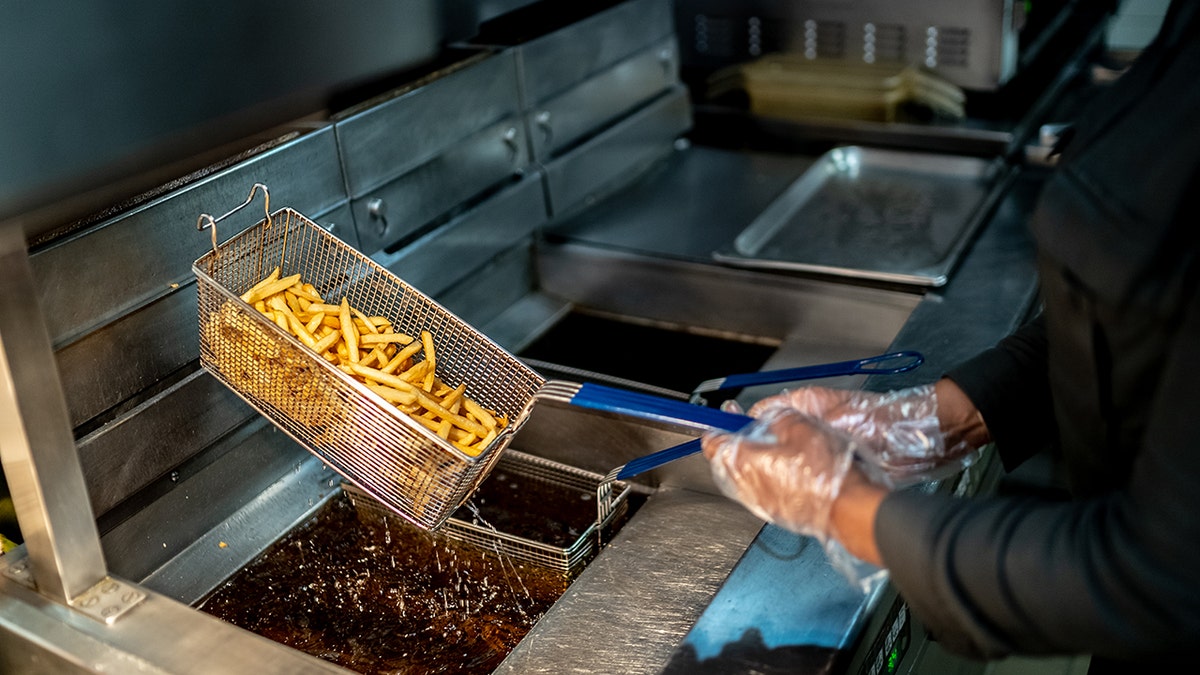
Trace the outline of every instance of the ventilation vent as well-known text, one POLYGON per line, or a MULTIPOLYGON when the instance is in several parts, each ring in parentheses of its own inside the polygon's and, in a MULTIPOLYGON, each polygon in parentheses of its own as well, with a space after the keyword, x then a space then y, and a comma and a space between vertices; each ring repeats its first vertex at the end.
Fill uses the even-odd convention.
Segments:
POLYGON ((960 67, 965 68, 969 66, 970 30, 966 28, 956 27, 935 27, 931 26, 926 29, 925 57, 924 62, 926 66, 931 68, 944 67, 960 67))
POLYGON ((878 24, 870 22, 863 24, 863 49, 862 58, 865 63, 888 62, 903 62, 907 60, 907 49, 906 30, 904 25, 896 24, 878 24))
POLYGON ((739 47, 742 42, 740 26, 741 22, 739 18, 714 16, 698 14, 693 18, 693 48, 696 53, 708 56, 724 58, 732 58, 740 56, 741 51, 739 47))
POLYGON ((847 28, 845 23, 808 19, 803 22, 803 30, 801 42, 804 55, 809 59, 824 58, 844 58, 847 53, 847 28))

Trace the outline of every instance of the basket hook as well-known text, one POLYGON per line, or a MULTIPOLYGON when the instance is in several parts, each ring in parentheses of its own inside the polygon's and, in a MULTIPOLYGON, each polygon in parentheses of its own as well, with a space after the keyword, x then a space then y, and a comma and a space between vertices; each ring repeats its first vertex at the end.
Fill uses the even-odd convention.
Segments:
POLYGON ((263 183, 255 183, 251 189, 249 195, 245 201, 224 214, 215 218, 209 214, 200 214, 197 223, 197 230, 202 231, 207 227, 210 229, 214 254, 219 256, 216 229, 216 224, 250 204, 258 190, 262 190, 264 197, 264 208, 268 228, 271 224, 269 189, 263 183))

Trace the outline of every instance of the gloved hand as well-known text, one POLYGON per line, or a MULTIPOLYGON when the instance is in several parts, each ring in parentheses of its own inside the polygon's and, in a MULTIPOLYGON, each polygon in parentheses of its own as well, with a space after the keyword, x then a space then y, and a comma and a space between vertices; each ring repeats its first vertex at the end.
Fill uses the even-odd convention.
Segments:
POLYGON ((977 456, 977 448, 964 433, 945 433, 939 414, 939 403, 935 385, 930 384, 883 393, 810 387, 786 391, 758 402, 750 410, 750 416, 758 417, 779 409, 790 409, 819 420, 825 424, 850 436, 857 443, 857 451, 862 459, 882 471, 894 485, 904 485, 953 473, 969 465, 977 456))
POLYGON ((702 438, 703 452, 710 461, 715 481, 724 494, 740 502, 760 518, 794 532, 812 536, 824 542, 829 541, 831 510, 854 459, 856 444, 851 438, 790 407, 775 404, 764 409, 756 419, 736 433, 708 432, 702 438))

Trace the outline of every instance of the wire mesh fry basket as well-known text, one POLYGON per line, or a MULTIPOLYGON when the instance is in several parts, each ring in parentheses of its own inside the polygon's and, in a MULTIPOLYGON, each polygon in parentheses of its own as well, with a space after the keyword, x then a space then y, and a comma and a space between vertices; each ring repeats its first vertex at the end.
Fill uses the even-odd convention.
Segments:
MULTIPOLYGON (((631 486, 624 482, 608 483, 611 488, 604 508, 598 508, 596 519, 572 538, 546 531, 509 531, 502 522, 494 527, 484 519, 463 511, 451 516, 438 531, 442 535, 520 561, 563 573, 566 577, 572 577, 601 549, 603 533, 627 511, 631 486)), ((538 486, 553 488, 566 499, 581 498, 591 499, 605 479, 602 475, 515 450, 509 448, 498 462, 492 480, 502 479, 506 473, 516 478, 511 485, 536 496, 543 492, 538 486)), ((395 513, 353 485, 344 484, 342 488, 360 515, 370 518, 392 518, 395 513)), ((547 493, 540 496, 553 500, 547 493)), ((528 515, 522 511, 518 516, 528 515)))
POLYGON ((198 287, 200 357, 203 366, 268 419, 368 495, 422 529, 438 529, 486 477, 530 412, 531 403, 544 378, 452 313, 293 209, 283 208, 271 213, 265 186, 256 183, 246 202, 220 217, 201 216, 197 227, 212 229, 213 249, 192 264, 198 287), (437 377, 452 387, 465 383, 468 397, 511 420, 487 448, 472 457, 407 416, 377 394, 318 355, 245 302, 239 296, 269 274, 277 266, 283 276, 298 274, 325 298, 347 298, 350 305, 370 315, 387 317, 398 332, 414 336, 429 330, 437 344, 437 377), (218 245, 215 224, 249 204, 260 187, 267 199, 266 218, 218 245))

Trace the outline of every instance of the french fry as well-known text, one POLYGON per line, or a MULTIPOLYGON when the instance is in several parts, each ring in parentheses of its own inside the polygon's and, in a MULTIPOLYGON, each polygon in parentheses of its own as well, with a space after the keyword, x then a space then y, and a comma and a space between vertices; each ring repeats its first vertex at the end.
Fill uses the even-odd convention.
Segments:
POLYGON ((252 305, 256 303, 251 298, 261 299, 261 296, 255 296, 262 288, 278 280, 281 272, 279 267, 276 267, 269 275, 261 280, 248 290, 241 296, 242 300, 252 305))
POLYGON ((394 403, 411 404, 417 400, 415 393, 407 392, 390 387, 378 384, 372 384, 368 382, 366 386, 373 391, 377 393, 386 400, 394 403))
POLYGON ((364 327, 367 333, 375 334, 379 332, 378 327, 371 321, 369 317, 364 314, 358 309, 352 308, 353 315, 358 319, 355 323, 364 327))
POLYGON ((333 305, 322 303, 314 303, 309 306, 308 311, 311 313, 323 313, 331 315, 337 315, 340 311, 340 305, 333 305))
POLYGON ((413 341, 403 349, 396 353, 386 365, 381 368, 382 371, 391 374, 402 364, 418 352, 422 347, 421 343, 413 341))
POLYGON ((340 326, 345 342, 349 360, 353 363, 359 363, 358 338, 357 329, 355 328, 347 298, 343 297, 339 310, 340 326))
POLYGON ((304 284, 298 283, 286 289, 298 298, 302 298, 307 300, 311 303, 324 303, 321 297, 310 284, 304 284))
POLYGON ((397 333, 374 333, 361 335, 360 344, 365 345, 393 344, 408 345, 414 342, 414 338, 405 334, 397 333))
POLYGON ((325 314, 322 312, 314 315, 312 317, 308 322, 305 327, 310 333, 315 335, 317 330, 322 324, 325 314))
POLYGON ((338 305, 328 304, 312 284, 302 282, 298 275, 281 278, 277 267, 272 273, 252 287, 241 297, 283 330, 289 332, 315 353, 361 383, 384 400, 464 453, 476 457, 487 448, 508 424, 507 417, 486 409, 466 395, 467 383, 451 387, 437 377, 438 359, 432 332, 421 329, 418 338, 396 331, 391 321, 384 316, 371 316, 352 306, 344 296, 338 305))
POLYGON ((485 410, 474 401, 467 398, 463 398, 463 405, 471 415, 478 419, 481 424, 489 430, 495 430, 498 425, 497 421, 489 412, 485 410))
POLYGON ((241 298, 252 306, 258 300, 267 298, 294 285, 300 279, 300 275, 296 274, 273 281, 264 285, 254 287, 241 298))

